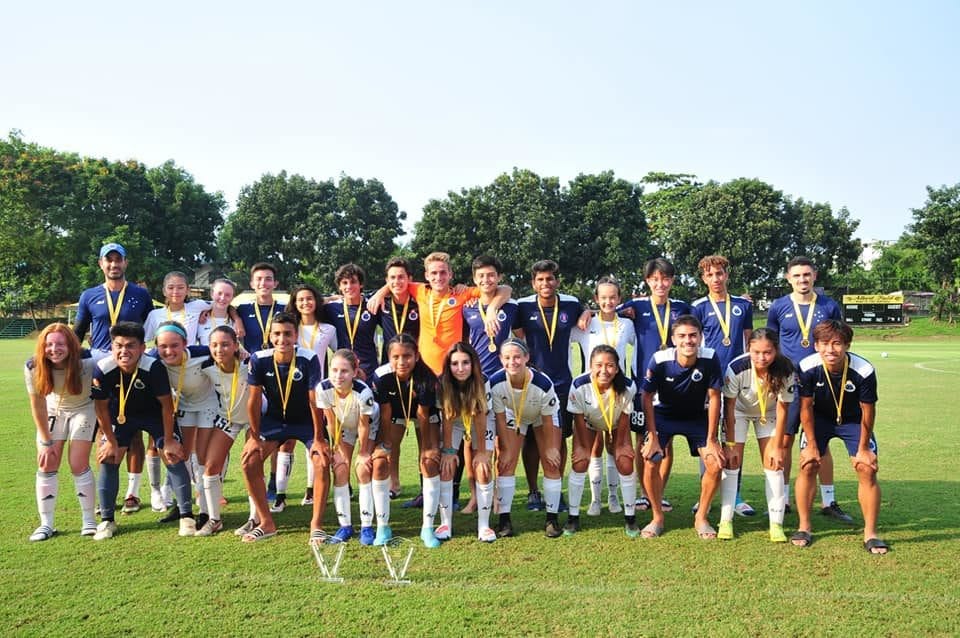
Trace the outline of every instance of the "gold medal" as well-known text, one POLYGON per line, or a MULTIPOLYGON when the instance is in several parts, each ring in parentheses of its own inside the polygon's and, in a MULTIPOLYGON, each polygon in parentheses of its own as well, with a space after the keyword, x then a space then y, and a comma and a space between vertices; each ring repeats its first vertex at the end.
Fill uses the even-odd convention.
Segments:
POLYGON ((721 343, 722 343, 723 346, 730 346, 732 342, 731 341, 728 337, 724 337, 721 343))
POLYGON ((665 344, 661 344, 659 348, 659 350, 664 350, 668 349, 668 346, 665 344))
POLYGON ((798 326, 802 337, 801 346, 807 349, 810 345, 809 335, 813 325, 813 321, 817 296, 814 292, 808 307, 808 311, 805 320, 801 313, 799 303, 791 296, 791 300, 793 305, 798 326))
POLYGON ((806 348, 810 346, 810 341, 807 339, 802 339, 801 342, 800 341, 802 347, 806 348))
POLYGON ((671 306, 669 298, 667 298, 665 306, 664 315, 662 320, 657 310, 657 305, 651 297, 650 303, 653 316, 655 320, 661 343, 660 350, 665 350, 667 346, 671 306))
POLYGON ((759 419, 759 423, 762 425, 766 425, 767 423, 767 419, 765 416, 761 416, 759 419))
POLYGON ((548 323, 543 305, 542 305, 538 296, 537 300, 537 304, 543 324, 544 329, 548 339, 549 348, 552 352, 552 346, 556 333, 558 314, 559 316, 559 298, 555 296, 553 308, 553 314, 551 322, 548 323))
POLYGON ((490 353, 494 353, 497 351, 497 347, 494 341, 491 339, 488 345, 488 350, 490 353))
POLYGON ((116 420, 119 425, 123 425, 126 421, 126 416, 121 414, 117 416, 116 420))
POLYGON ((731 310, 732 303, 729 294, 725 294, 724 300, 725 304, 725 317, 721 317, 721 313, 717 303, 712 297, 708 296, 709 301, 714 311, 714 314, 721 329, 723 336, 722 344, 725 346, 730 346, 731 310))
POLYGON ((126 421, 125 413, 127 400, 131 391, 134 386, 134 383, 139 373, 139 366, 130 378, 129 384, 125 391, 123 381, 123 372, 120 370, 118 390, 118 415, 116 420, 118 424, 123 425, 126 421))

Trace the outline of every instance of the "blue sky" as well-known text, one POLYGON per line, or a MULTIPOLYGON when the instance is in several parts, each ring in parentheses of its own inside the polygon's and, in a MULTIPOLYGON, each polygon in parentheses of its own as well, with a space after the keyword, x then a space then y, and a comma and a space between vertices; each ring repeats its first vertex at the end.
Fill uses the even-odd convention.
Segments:
POLYGON ((19 128, 27 140, 80 154, 158 164, 172 158, 211 190, 222 190, 232 210, 240 187, 281 169, 320 179, 347 175, 380 179, 412 223, 428 200, 461 188, 485 184, 516 166, 566 181, 579 174, 610 170, 635 182, 651 171, 694 173, 704 180, 756 177, 793 196, 847 207, 860 222, 860 238, 896 239, 925 200, 925 186, 960 182, 960 38, 960 2, 909 3, 633 2, 308 2, 20 3, 4 8, 0 134, 19 128))

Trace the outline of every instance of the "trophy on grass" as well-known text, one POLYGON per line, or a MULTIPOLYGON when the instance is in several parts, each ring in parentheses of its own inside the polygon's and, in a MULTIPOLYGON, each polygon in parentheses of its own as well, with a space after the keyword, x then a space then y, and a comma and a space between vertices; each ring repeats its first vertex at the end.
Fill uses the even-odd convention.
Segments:
POLYGON ((322 576, 321 581, 331 583, 343 583, 344 579, 338 575, 339 571, 346 548, 346 543, 330 535, 323 533, 319 533, 310 538, 310 547, 322 576))
POLYGON ((392 585, 403 585, 410 584, 411 580, 405 577, 411 562, 415 546, 409 539, 394 537, 381 547, 385 563, 389 573, 389 577, 386 582, 392 585))

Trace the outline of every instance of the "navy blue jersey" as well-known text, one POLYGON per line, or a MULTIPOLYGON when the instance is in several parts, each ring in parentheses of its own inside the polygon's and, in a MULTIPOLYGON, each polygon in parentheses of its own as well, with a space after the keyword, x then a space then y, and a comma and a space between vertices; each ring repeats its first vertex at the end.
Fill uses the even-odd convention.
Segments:
POLYGON ((399 381, 389 364, 385 364, 376 369, 372 377, 372 382, 377 402, 381 405, 391 405, 392 420, 401 422, 405 419, 415 419, 419 406, 425 406, 432 411, 436 411, 437 392, 436 379, 432 374, 418 381, 411 378, 404 381, 399 381))
MULTIPOLYGON (((634 314, 633 323, 636 334, 635 361, 635 368, 638 377, 643 374, 653 354, 661 349, 661 339, 653 312, 651 299, 647 297, 630 299, 617 307, 618 312, 632 307, 634 314)), ((685 302, 669 298, 669 313, 667 313, 667 304, 657 306, 658 315, 662 320, 666 314, 666 346, 672 346, 671 329, 676 318, 684 314, 691 314, 691 307, 685 302)))
MULTIPOLYGON (((411 294, 407 304, 395 304, 392 296, 386 297, 384 309, 378 314, 383 337, 383 343, 386 344, 401 331, 399 326, 402 326, 402 332, 411 336, 414 340, 418 342, 420 331, 420 323, 419 306, 411 294)), ((387 362, 388 353, 385 344, 380 359, 381 364, 387 362)))
MULTIPOLYGON (((818 295, 814 301, 814 311, 810 322, 808 336, 809 343, 806 347, 801 344, 803 338, 791 297, 788 295, 777 299, 771 305, 768 312, 767 327, 778 332, 780 341, 781 352, 796 365, 804 358, 816 352, 813 343, 813 328, 821 322, 827 319, 842 320, 842 315, 839 305, 833 300, 823 295, 818 295)), ((798 304, 805 322, 810 304, 798 304)))
MULTIPOLYGON (((819 422, 837 423, 837 408, 834 395, 839 402, 841 395, 840 388, 843 372, 827 374, 819 354, 813 354, 803 359, 799 365, 799 396, 804 397, 813 397, 814 418, 819 422)), ((856 354, 848 353, 849 366, 846 383, 843 390, 842 410, 840 424, 860 423, 862 419, 861 403, 873 404, 877 402, 877 378, 872 364, 856 354)))
MULTIPOLYGON (((109 331, 111 327, 109 308, 106 298, 107 292, 103 284, 84 290, 80 297, 74 329, 81 342, 89 329, 91 330, 89 340, 92 348, 103 351, 109 351, 111 346, 109 331)), ((127 282, 119 310, 118 321, 130 321, 143 324, 153 308, 153 302, 147 289, 127 282)), ((112 301, 115 305, 120 295, 119 292, 109 292, 112 301)))
POLYGON ((651 357, 642 386, 643 391, 647 393, 657 393, 658 399, 655 405, 655 416, 675 420, 690 420, 707 417, 706 405, 709 389, 721 390, 723 383, 723 376, 716 353, 711 348, 701 347, 695 364, 688 368, 681 366, 677 361, 676 350, 671 348, 657 352, 651 357))
POLYGON ((272 321, 272 317, 285 309, 285 304, 275 301, 272 305, 262 305, 258 304, 260 313, 260 321, 258 321, 254 303, 244 303, 236 307, 245 331, 243 342, 244 349, 250 353, 269 348, 269 326, 272 321), (266 329, 268 334, 263 334, 266 329), (263 321, 263 327, 259 324, 263 321))
POLYGON ((572 381, 572 375, 570 369, 570 344, 571 332, 583 311, 583 306, 577 298, 567 294, 558 294, 555 306, 543 308, 543 316, 537 301, 538 295, 531 295, 518 300, 517 323, 514 327, 522 329, 530 351, 530 365, 546 373, 553 382, 558 397, 566 397, 572 381), (555 332, 552 344, 548 337, 548 329, 554 325, 554 313, 559 313, 556 318, 555 332))
POLYGON ((297 346, 293 363, 277 363, 274 367, 274 349, 261 350, 252 354, 249 363, 248 384, 252 386, 260 386, 268 403, 265 417, 277 423, 300 425, 313 425, 309 394, 322 380, 318 356, 311 350, 297 346), (285 390, 288 377, 292 372, 293 380, 285 412, 283 408, 281 392, 285 390))
POLYGON ((361 300, 361 304, 347 304, 339 300, 324 304, 323 308, 324 320, 335 327, 337 332, 337 340, 339 347, 351 349, 358 357, 360 366, 368 379, 376 369, 379 361, 375 340, 376 329, 380 324, 380 313, 372 314, 367 310, 365 300, 361 300), (356 331, 352 340, 347 325, 348 320, 352 329, 356 324, 356 331), (346 305, 350 316, 345 316, 344 308, 346 305), (356 320, 359 312, 359 321, 356 320))
MULTIPOLYGON (((516 321, 519 308, 517 302, 511 299, 506 302, 498 312, 497 318, 500 323, 500 329, 494 338, 495 352, 489 352, 490 338, 486 333, 484 324, 479 307, 480 303, 479 299, 476 306, 463 306, 463 312, 464 323, 466 332, 464 339, 470 343, 477 352, 481 363, 481 367, 484 375, 489 378, 502 367, 499 357, 499 347, 505 340, 509 338, 516 321)), ((483 306, 484 313, 488 306, 483 306)))
POLYGON ((115 423, 119 410, 119 395, 121 382, 126 399, 124 413, 128 425, 155 425, 162 424, 162 408, 157 397, 170 396, 171 390, 167 370, 160 360, 142 354, 138 363, 135 378, 133 374, 122 373, 113 356, 105 357, 99 361, 93 373, 91 397, 95 400, 108 400, 112 418, 115 423))
POLYGON ((712 348, 717 354, 720 360, 721 369, 725 370, 732 360, 746 351, 746 345, 744 341, 744 330, 753 330, 752 302, 744 298, 730 295, 730 323, 728 332, 730 345, 723 345, 724 334, 721 325, 721 321, 726 322, 727 302, 721 301, 715 302, 720 314, 718 319, 717 313, 710 301, 709 297, 703 297, 694 301, 692 305, 692 314, 699 319, 703 327, 703 345, 712 348))

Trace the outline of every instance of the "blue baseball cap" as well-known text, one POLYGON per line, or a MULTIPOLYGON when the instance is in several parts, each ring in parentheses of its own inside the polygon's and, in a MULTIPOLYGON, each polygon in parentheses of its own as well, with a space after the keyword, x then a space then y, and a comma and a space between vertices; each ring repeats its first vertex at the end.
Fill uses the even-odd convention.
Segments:
POLYGON ((117 252, 121 257, 126 258, 126 252, 123 246, 117 243, 107 243, 102 246, 99 253, 99 257, 102 258, 106 257, 110 252, 117 252))

